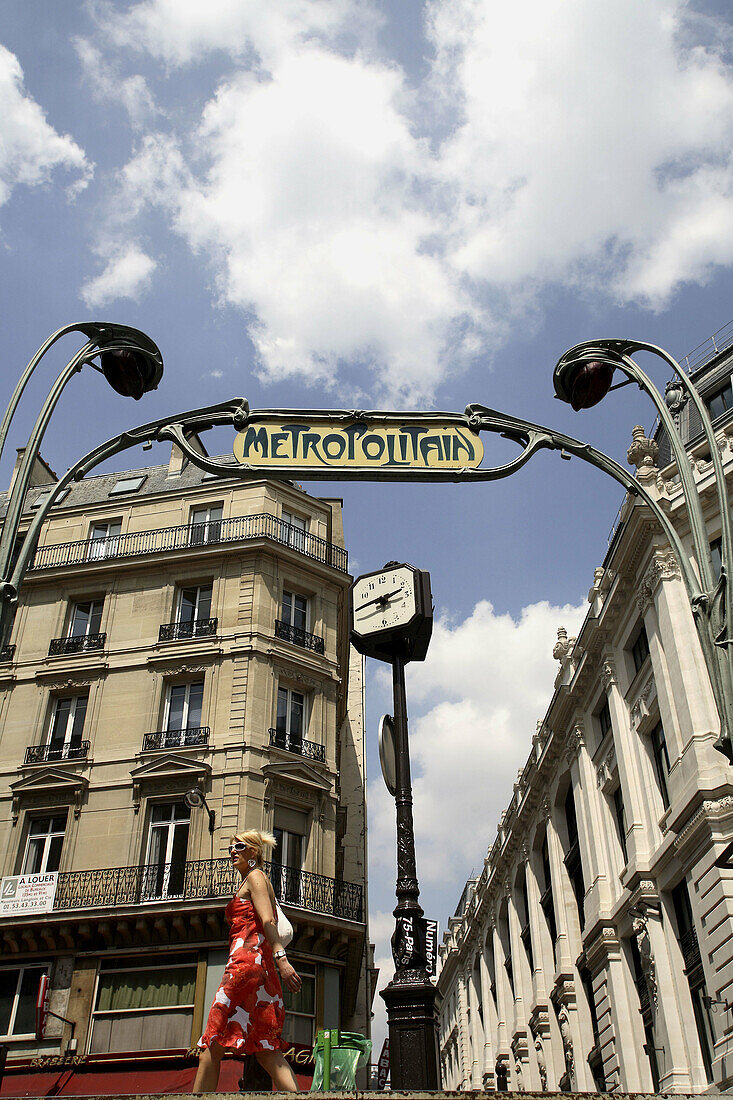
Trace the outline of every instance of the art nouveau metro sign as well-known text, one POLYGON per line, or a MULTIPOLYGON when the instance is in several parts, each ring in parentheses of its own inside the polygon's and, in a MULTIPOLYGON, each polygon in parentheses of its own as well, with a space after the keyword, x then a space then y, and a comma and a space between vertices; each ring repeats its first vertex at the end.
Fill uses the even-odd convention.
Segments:
POLYGON ((479 435, 465 423, 436 419, 423 420, 406 417, 401 421, 392 414, 363 414, 359 419, 329 418, 278 417, 274 421, 249 423, 236 437, 233 450, 238 463, 270 470, 316 470, 338 472, 352 469, 387 474, 401 470, 454 471, 479 467, 485 454, 479 435))

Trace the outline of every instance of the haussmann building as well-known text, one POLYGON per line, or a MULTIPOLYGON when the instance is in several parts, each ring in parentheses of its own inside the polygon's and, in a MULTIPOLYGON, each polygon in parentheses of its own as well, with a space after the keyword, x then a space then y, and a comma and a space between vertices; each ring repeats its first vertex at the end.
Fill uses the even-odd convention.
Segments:
MULTIPOLYGON (((561 629, 553 652, 559 663, 554 693, 546 713, 526 739, 532 745, 479 875, 467 883, 441 944, 441 1053, 444 1088, 535 1091, 698 1093, 733 1088, 733 770, 714 744, 721 727, 679 565, 647 505, 627 497, 603 561, 588 592, 588 613, 576 638, 561 629)), ((627 455, 638 477, 671 518, 692 558, 691 538, 679 481, 664 434, 650 438, 637 426, 627 455)), ((733 353, 715 342, 690 373, 710 410, 730 493, 733 489, 733 353)), ((702 503, 714 561, 720 569, 720 523, 712 464, 695 407, 680 400, 674 409, 702 503)))
MULTIPOLYGON (((34 876, 45 912, 24 912, 8 897, 0 914, 0 1042, 9 1048, 2 1095, 189 1091, 197 1065, 193 1051, 229 953, 223 911, 238 882, 225 855, 230 835, 245 826, 271 830, 278 839, 270 869, 273 885, 296 931, 288 953, 304 981, 301 994, 286 994, 288 1055, 305 1088, 312 1072, 312 1046, 317 1028, 335 1026, 369 1035, 372 979, 367 931, 365 781, 362 660, 348 645, 348 573, 340 500, 313 498, 293 483, 211 476, 188 462, 175 446, 168 465, 89 477, 71 488, 50 512, 21 592, 9 645, 0 654, 0 862, 3 879, 34 876), (35 1038, 36 996, 42 974, 50 978, 50 1010, 71 1023, 50 1016, 44 1040, 35 1038), (201 790, 214 817, 212 834, 206 806, 187 806, 184 794, 201 790)), ((39 460, 25 504, 26 526, 57 477, 39 460)), ((233 1092, 253 1061, 226 1056, 220 1088, 233 1092)))

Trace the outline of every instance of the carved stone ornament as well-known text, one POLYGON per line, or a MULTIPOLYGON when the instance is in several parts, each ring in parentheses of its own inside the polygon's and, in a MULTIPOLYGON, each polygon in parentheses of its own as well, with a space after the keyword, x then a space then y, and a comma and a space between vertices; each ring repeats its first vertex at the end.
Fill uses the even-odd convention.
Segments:
POLYGON ((543 1092, 547 1090, 547 1065, 542 1038, 538 1035, 535 1039, 535 1052, 541 1086, 543 1092))
POLYGON ((559 1009, 557 1014, 563 1047, 565 1066, 565 1083, 562 1078, 559 1084, 561 1091, 571 1091, 574 1083, 574 1056, 572 1034, 570 1022, 570 1016, 567 1007, 563 1004, 559 1009))
POLYGON ((567 629, 563 626, 560 626, 557 631, 557 639, 552 652, 554 658, 562 663, 571 653, 576 640, 576 637, 568 637, 567 629))
POLYGON ((640 613, 644 612, 649 605, 653 602, 654 596, 659 585, 663 580, 677 579, 681 577, 680 567, 672 550, 663 551, 659 550, 654 553, 652 560, 645 573, 638 587, 636 594, 636 602, 640 613))
POLYGON ((638 916, 633 919, 632 927, 637 943, 643 975, 646 983, 650 999, 656 1009, 658 1006, 658 996, 655 961, 652 952, 647 920, 644 916, 638 916))
POLYGON ((636 467, 638 476, 639 468, 643 465, 655 466, 658 456, 659 448, 657 443, 646 436, 643 426, 637 424, 632 430, 632 442, 627 452, 627 462, 636 467))
POLYGON ((550 819, 552 812, 552 804, 549 798, 545 795, 542 800, 541 807, 541 812, 543 820, 546 822, 550 819))
POLYGON ((44 687, 51 692, 61 692, 79 688, 90 687, 93 682, 91 678, 83 678, 70 676, 63 680, 52 681, 44 683, 44 687))
POLYGON ((617 679, 615 666, 611 659, 605 658, 601 667, 601 680, 606 690, 609 690, 611 686, 617 684, 617 679))

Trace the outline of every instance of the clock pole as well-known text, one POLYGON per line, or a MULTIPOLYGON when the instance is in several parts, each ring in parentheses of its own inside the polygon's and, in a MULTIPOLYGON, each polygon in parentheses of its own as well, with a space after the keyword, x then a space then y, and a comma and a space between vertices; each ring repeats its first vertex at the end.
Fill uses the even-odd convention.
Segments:
POLYGON ((406 656, 397 650, 392 657, 395 755, 395 792, 397 831, 397 903, 394 913, 396 923, 392 941, 395 974, 391 982, 380 994, 385 1001, 388 1015, 392 1090, 440 1090, 441 1084, 438 1032, 438 994, 428 975, 426 951, 426 924, 419 901, 419 887, 416 868, 405 679, 406 656))

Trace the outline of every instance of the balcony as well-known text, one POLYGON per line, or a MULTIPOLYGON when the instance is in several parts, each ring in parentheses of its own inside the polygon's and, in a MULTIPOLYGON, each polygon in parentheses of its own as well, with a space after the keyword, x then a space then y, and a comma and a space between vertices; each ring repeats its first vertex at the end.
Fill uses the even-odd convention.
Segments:
POLYGON ((0 647, 0 663, 6 663, 12 661, 15 653, 16 647, 15 645, 7 645, 0 647))
POLYGON ((275 637, 285 640, 303 648, 311 650, 320 654, 324 654, 324 639, 308 632, 291 625, 281 620, 275 620, 275 637))
POLYGON ((200 551, 208 547, 260 539, 265 539, 289 548, 314 560, 343 572, 348 572, 348 555, 344 549, 282 521, 270 512, 201 524, 169 527, 71 542, 41 547, 36 550, 31 567, 34 571, 131 558, 143 555, 162 554, 194 548, 200 551))
POLYGON ((218 624, 218 618, 211 618, 161 624, 159 630, 159 641, 173 641, 203 637, 215 636, 218 624))
POLYGON ((76 744, 70 743, 55 746, 53 742, 44 745, 27 747, 24 761, 25 765, 40 763, 83 760, 87 758, 90 747, 90 741, 82 741, 76 744))
POLYGON ((295 754, 324 763, 325 763, 325 750, 324 746, 309 741, 299 736, 294 735, 282 730, 271 728, 269 732, 270 736, 270 744, 276 747, 295 754))
MULTIPOLYGON (((193 861, 177 864, 154 864, 59 873, 53 911, 130 906, 163 901, 184 902, 188 900, 231 897, 242 881, 228 859, 193 861)), ((341 881, 297 869, 267 863, 264 868, 270 876, 281 903, 310 911, 357 922, 363 921, 363 901, 361 885, 341 881)))
POLYGON ((193 727, 177 730, 169 730, 153 732, 145 735, 143 740, 142 751, 150 751, 186 747, 195 747, 208 745, 211 727, 193 727))
POLYGON ((103 649, 106 641, 106 632, 95 634, 74 635, 50 640, 49 656, 76 654, 103 649))

